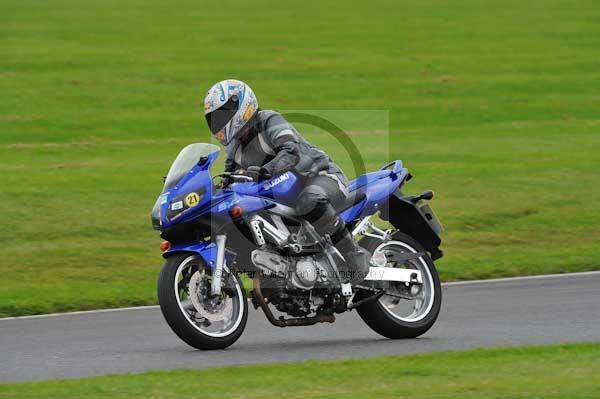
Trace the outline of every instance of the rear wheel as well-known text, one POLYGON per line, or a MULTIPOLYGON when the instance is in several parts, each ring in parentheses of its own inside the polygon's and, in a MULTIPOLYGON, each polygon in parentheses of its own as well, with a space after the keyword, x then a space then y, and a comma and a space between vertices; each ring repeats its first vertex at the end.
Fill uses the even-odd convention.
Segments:
POLYGON ((222 349, 231 345, 241 336, 246 324, 248 313, 248 305, 246 295, 239 277, 225 268, 223 278, 224 283, 221 294, 217 296, 210 295, 212 276, 212 270, 199 255, 192 254, 180 254, 168 258, 159 276, 158 283, 158 299, 163 316, 173 331, 186 343, 198 349, 222 349))
MULTIPOLYGON (((359 314, 369 327, 379 334, 392 339, 413 338, 422 335, 432 327, 438 316, 441 307, 442 293, 438 273, 432 260, 420 243, 404 233, 395 232, 389 240, 384 241, 378 238, 366 237, 359 242, 361 246, 377 256, 385 255, 386 261, 386 267, 397 267, 420 270, 424 283, 406 285, 400 282, 385 282, 380 287, 385 289, 393 295, 385 295, 377 300, 367 302, 357 308, 359 314)), ((364 290, 357 293, 357 300, 366 298, 374 293, 364 290)))

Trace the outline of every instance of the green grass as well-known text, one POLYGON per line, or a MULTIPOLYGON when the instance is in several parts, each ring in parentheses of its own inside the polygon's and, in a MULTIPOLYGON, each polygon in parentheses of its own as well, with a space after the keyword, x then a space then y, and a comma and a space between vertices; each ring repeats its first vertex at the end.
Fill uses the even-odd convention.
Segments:
MULTIPOLYGON (((161 263, 157 235, 150 228, 148 213, 160 189, 160 179, 181 147, 190 142, 208 140, 200 102, 211 83, 229 77, 244 79, 253 86, 264 108, 352 111, 341 116, 363 154, 368 169, 375 169, 391 159, 402 158, 415 176, 407 191, 434 188, 438 195, 433 204, 447 230, 444 246, 447 256, 438 265, 445 280, 600 269, 599 223, 600 107, 600 5, 595 0, 555 1, 389 1, 303 2, 301 7, 259 0, 251 1, 95 1, 54 0, 42 2, 3 0, 0 16, 0 213, 3 256, 0 262, 0 316, 139 304, 155 303, 155 279, 161 263), (355 110, 385 110, 389 116, 372 123, 352 119, 355 110)), ((351 164, 333 138, 314 129, 305 129, 310 140, 323 147, 349 171, 351 164)))
POLYGON ((423 398, 528 398, 600 398, 600 388, 596 379, 600 369, 600 344, 574 344, 558 346, 527 347, 512 349, 476 350, 464 352, 447 352, 415 356, 380 357, 358 360, 332 361, 313 361, 298 363, 218 368, 201 370, 155 371, 138 375, 109 376, 76 380, 50 381, 35 383, 0 385, 0 397, 5 398, 90 398, 179 398, 191 395, 206 398, 393 398, 408 396, 423 398))

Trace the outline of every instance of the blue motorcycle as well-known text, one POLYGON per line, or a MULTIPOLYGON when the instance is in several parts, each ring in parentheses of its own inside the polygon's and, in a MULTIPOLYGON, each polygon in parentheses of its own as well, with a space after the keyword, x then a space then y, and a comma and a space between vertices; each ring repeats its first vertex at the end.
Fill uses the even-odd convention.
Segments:
POLYGON ((242 174, 221 174, 213 177, 209 169, 219 154, 219 146, 197 142, 184 148, 173 163, 165 179, 163 190, 152 211, 153 227, 162 234, 161 250, 166 261, 158 280, 158 297, 162 314, 173 331, 186 343, 198 349, 221 349, 233 344, 241 335, 247 322, 249 303, 241 278, 244 274, 252 281, 251 302, 255 309, 261 308, 268 320, 277 327, 302 326, 335 321, 335 314, 356 309, 361 318, 377 333, 392 339, 417 337, 429 330, 436 320, 441 306, 441 285, 433 261, 441 257, 441 225, 426 201, 434 198, 431 190, 416 196, 404 196, 399 189, 412 177, 399 160, 392 162, 377 171, 360 176, 348 185, 349 195, 338 211, 360 245, 372 254, 369 272, 364 280, 353 285, 341 276, 345 261, 328 236, 320 236, 308 222, 296 214, 293 204, 302 187, 302 177, 291 171, 257 182, 242 174), (375 214, 394 228, 386 230, 379 228, 371 219, 375 214))

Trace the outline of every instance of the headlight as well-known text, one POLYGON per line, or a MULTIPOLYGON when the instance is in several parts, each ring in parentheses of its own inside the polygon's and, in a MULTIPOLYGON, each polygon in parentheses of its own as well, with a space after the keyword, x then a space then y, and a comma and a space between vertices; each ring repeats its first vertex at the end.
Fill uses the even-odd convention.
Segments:
POLYGON ((157 230, 161 230, 161 223, 160 210, 162 202, 162 199, 164 195, 161 195, 157 200, 154 205, 151 212, 151 220, 153 229, 157 230))

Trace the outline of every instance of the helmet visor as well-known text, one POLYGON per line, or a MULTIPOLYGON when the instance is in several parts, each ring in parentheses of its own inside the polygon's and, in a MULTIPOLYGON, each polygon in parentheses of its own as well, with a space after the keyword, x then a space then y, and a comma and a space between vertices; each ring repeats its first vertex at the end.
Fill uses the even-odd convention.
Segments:
POLYGON ((237 96, 232 96, 225 104, 216 110, 205 115, 208 125, 212 133, 216 134, 222 130, 233 117, 239 108, 239 102, 237 96))

